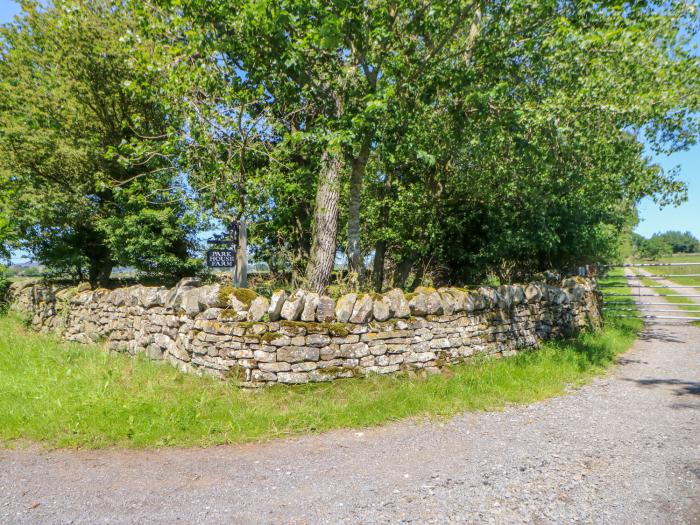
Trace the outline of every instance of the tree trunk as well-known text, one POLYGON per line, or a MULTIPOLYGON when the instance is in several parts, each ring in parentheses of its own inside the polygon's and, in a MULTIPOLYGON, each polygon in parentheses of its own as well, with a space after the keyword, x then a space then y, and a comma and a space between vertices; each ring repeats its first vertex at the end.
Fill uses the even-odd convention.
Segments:
POLYGON ((349 269, 354 279, 359 282, 363 280, 364 276, 364 267, 360 244, 360 216, 362 185, 370 152, 370 139, 364 139, 359 153, 352 161, 352 165, 350 181, 348 209, 348 245, 347 250, 349 269))
POLYGON ((394 273, 393 286, 399 288, 404 289, 407 280, 413 263, 413 257, 406 257, 398 264, 394 273))
POLYGON ((312 245, 306 271, 306 278, 309 288, 318 293, 323 293, 329 282, 334 265, 336 252, 338 205, 340 193, 340 180, 343 163, 341 152, 334 152, 324 151, 321 161, 321 169, 316 196, 312 234, 312 245))
POLYGON ((386 248, 386 241, 382 240, 378 240, 375 245, 375 253, 373 263, 373 270, 372 274, 373 282, 373 288, 375 292, 379 293, 383 290, 384 272, 384 267, 386 248))
POLYGON ((110 282, 110 278, 113 267, 113 263, 111 260, 95 259, 90 260, 89 274, 88 278, 90 283, 93 288, 97 286, 104 287, 108 287, 110 282))
POLYGON ((421 285, 425 272, 425 266, 422 261, 418 261, 418 266, 416 269, 413 281, 409 288, 409 289, 412 292, 419 286, 421 285))
MULTIPOLYGON (((385 239, 379 239, 375 245, 375 254, 373 264, 373 287, 376 292, 381 293, 383 287, 384 277, 384 269, 387 244, 385 239)), ((392 177, 390 172, 385 178, 382 194, 382 201, 380 213, 381 224, 385 226, 389 224, 389 216, 390 208, 388 204, 388 200, 391 194, 392 184, 392 177)))

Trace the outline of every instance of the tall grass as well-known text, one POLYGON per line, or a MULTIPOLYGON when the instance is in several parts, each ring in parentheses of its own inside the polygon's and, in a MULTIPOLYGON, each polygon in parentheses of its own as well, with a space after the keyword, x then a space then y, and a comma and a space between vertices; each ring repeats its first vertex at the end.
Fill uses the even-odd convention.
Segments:
POLYGON ((377 376, 298 386, 276 386, 250 392, 214 379, 183 374, 166 365, 107 353, 98 347, 61 342, 57 338, 28 331, 14 313, 0 318, 0 440, 6 447, 29 440, 61 447, 130 447, 203 446, 226 443, 239 443, 346 427, 365 427, 413 416, 445 417, 467 410, 498 410, 509 404, 528 403, 563 393, 568 387, 580 385, 601 372, 634 341, 641 323, 633 319, 611 319, 603 330, 564 341, 546 343, 541 349, 498 360, 478 360, 449 368, 441 375, 419 378, 377 376))

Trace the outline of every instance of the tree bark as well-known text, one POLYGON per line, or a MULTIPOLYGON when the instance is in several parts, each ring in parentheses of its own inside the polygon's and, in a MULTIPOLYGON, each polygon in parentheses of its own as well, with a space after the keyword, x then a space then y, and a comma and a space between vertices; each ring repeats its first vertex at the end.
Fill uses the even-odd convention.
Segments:
POLYGON ((382 240, 378 240, 375 244, 375 253, 373 263, 372 279, 373 281, 373 288, 375 292, 380 293, 383 289, 385 256, 386 252, 386 241, 382 240))
POLYGON ((406 257, 398 264, 395 270, 394 274, 393 285, 398 288, 404 289, 407 280, 413 263, 413 257, 406 257))
POLYGON ((323 293, 329 282, 334 265, 336 252, 338 207, 340 192, 340 180, 343 164, 341 151, 332 153, 327 150, 323 153, 321 160, 321 169, 316 196, 312 234, 312 245, 306 271, 306 278, 309 288, 318 293, 323 293))
MULTIPOLYGON (((384 276, 384 272, 387 244, 386 239, 380 239, 375 244, 375 254, 373 262, 373 270, 372 274, 373 280, 373 289, 380 294, 383 288, 384 276)), ((388 225, 389 219, 390 208, 388 204, 388 200, 391 194, 392 184, 392 177, 390 172, 385 179, 382 194, 382 202, 380 214, 380 220, 382 225, 388 225)))
POLYGON ((362 185, 370 152, 370 139, 364 138, 360 151, 356 157, 352 159, 352 165, 350 181, 348 209, 348 248, 347 246, 349 269, 359 283, 364 279, 364 267, 361 250, 360 241, 360 216, 362 185))
POLYGON ((418 261, 418 265, 416 269, 413 281, 409 288, 409 289, 412 292, 419 286, 421 285, 425 272, 425 266, 422 261, 418 261))
POLYGON ((113 267, 113 262, 110 260, 94 259, 90 261, 89 274, 89 279, 90 283, 93 288, 97 286, 104 287, 108 287, 110 282, 110 278, 113 267))

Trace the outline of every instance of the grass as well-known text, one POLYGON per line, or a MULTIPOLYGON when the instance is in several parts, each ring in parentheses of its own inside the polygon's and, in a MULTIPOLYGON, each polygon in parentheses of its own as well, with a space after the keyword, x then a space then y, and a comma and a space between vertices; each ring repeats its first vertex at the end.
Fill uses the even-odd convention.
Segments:
MULTIPOLYGON (((674 274, 678 275, 693 274, 700 274, 700 266, 689 266, 667 266, 655 267, 653 266, 642 268, 652 274, 674 274)), ((679 254, 673 256, 661 258, 653 261, 636 261, 647 263, 700 263, 700 254, 679 254)), ((680 285, 700 285, 700 277, 675 277, 666 279, 680 285)))
MULTIPOLYGON (((680 294, 677 290, 669 288, 664 287, 660 288, 655 288, 652 290, 656 293, 667 295, 661 298, 681 310, 691 312, 695 315, 691 315, 688 317, 700 317, 700 303, 696 302, 691 298, 686 297, 680 294)), ((641 283, 647 286, 659 286, 659 281, 645 277, 640 277, 641 283)), ((673 316, 683 313, 678 311, 678 314, 667 312, 658 314, 661 315, 673 316)), ((700 321, 695 321, 691 323, 700 327, 700 321)), ((648 312, 653 315, 653 310, 648 312)))
POLYGON ((498 360, 481 359, 448 368, 444 374, 426 377, 373 376, 329 383, 294 386, 275 386, 250 392, 220 381, 181 373, 166 365, 104 352, 100 347, 73 344, 29 331, 15 313, 0 318, 0 443, 7 447, 33 441, 54 447, 131 447, 204 446, 255 441, 338 428, 368 427, 412 416, 444 417, 468 410, 498 410, 510 404, 529 403, 561 394, 603 372, 634 340, 642 323, 635 319, 611 319, 601 331, 583 334, 575 339, 546 343, 540 350, 498 360))

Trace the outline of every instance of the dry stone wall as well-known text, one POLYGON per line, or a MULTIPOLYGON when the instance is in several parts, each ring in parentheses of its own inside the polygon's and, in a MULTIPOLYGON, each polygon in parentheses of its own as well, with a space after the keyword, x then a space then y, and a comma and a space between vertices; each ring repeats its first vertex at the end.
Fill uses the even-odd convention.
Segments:
POLYGON ((543 340, 574 334, 580 329, 600 326, 600 296, 593 281, 579 277, 564 279, 559 285, 536 283, 469 290, 420 288, 410 295, 396 289, 384 294, 348 294, 336 300, 301 290, 289 294, 279 290, 268 299, 246 289, 236 289, 217 284, 203 286, 195 279, 184 279, 173 289, 139 286, 91 290, 86 285, 63 289, 39 283, 14 284, 11 290, 13 308, 32 314, 32 324, 37 330, 57 332, 66 339, 86 343, 104 342, 109 349, 169 362, 181 370, 237 379, 244 386, 259 386, 272 383, 305 383, 372 374, 386 374, 407 371, 438 372, 442 366, 462 361, 474 355, 505 356, 536 346, 543 340))

